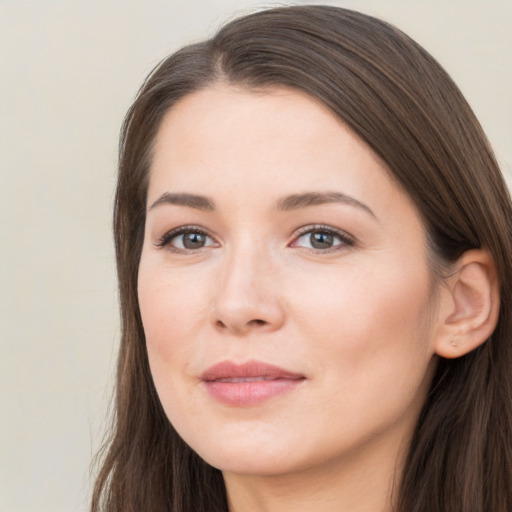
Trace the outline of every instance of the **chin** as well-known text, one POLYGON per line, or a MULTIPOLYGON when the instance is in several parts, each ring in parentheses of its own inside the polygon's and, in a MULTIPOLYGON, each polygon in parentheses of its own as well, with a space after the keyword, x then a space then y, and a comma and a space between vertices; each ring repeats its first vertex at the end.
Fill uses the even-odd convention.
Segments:
POLYGON ((223 472, 249 475, 274 476, 294 471, 300 463, 296 447, 290 446, 289 442, 285 445, 261 440, 261 438, 251 438, 251 433, 247 433, 243 436, 234 436, 226 437, 228 442, 216 440, 209 442, 203 438, 201 443, 189 443, 192 449, 204 460, 209 464, 223 472), (289 454, 294 454, 293 459, 289 454))
POLYGON ((264 454, 256 452, 244 453, 239 453, 215 454, 211 457, 203 458, 207 463, 225 473, 230 473, 242 475, 261 476, 277 476, 293 472, 297 470, 296 466, 287 456, 284 460, 271 454, 264 454))

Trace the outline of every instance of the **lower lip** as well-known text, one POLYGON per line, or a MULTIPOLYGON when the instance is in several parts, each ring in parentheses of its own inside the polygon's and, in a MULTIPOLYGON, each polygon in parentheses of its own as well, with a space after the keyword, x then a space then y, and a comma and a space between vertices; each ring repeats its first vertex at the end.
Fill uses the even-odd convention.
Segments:
POLYGON ((305 380, 303 379, 294 379, 280 378, 273 380, 268 380, 245 382, 232 382, 210 381, 204 382, 207 391, 214 399, 224 404, 234 406, 251 406, 260 404, 278 396, 293 390, 305 380))

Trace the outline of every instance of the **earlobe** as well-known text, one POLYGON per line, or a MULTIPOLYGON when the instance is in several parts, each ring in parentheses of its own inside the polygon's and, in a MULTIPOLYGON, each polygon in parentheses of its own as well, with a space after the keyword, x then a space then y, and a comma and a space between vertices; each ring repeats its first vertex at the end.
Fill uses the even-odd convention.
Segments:
POLYGON ((439 329, 435 341, 435 352, 439 355, 446 358, 454 358, 462 356, 472 351, 486 341, 495 328, 498 320, 500 299, 498 278, 493 259, 487 251, 479 249, 468 251, 461 256, 454 265, 454 272, 445 282, 446 286, 443 291, 445 298, 440 307, 439 329))

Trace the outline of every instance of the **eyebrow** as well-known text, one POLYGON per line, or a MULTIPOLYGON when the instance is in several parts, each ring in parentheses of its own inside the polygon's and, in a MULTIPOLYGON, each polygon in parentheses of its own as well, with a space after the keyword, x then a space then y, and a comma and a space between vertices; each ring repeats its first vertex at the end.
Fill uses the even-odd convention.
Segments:
POLYGON ((211 211, 215 210, 214 202, 210 199, 204 196, 186 193, 175 193, 165 192, 150 206, 149 211, 160 205, 165 204, 184 206, 204 211, 211 211))
POLYGON ((335 203, 339 203, 357 207, 362 209, 374 217, 376 217, 374 213, 367 205, 348 195, 338 192, 311 192, 300 194, 294 194, 283 198, 278 201, 278 210, 289 211, 312 206, 335 203))
MULTIPOLYGON (((367 205, 348 195, 338 192, 328 191, 330 192, 310 192, 290 195, 282 198, 277 202, 277 209, 283 211, 290 211, 308 207, 326 204, 339 203, 357 207, 376 217, 374 213, 367 205)), ((175 193, 165 192, 150 206, 149 211, 160 205, 165 204, 184 206, 204 211, 215 211, 215 204, 213 200, 205 196, 186 193, 175 193)))

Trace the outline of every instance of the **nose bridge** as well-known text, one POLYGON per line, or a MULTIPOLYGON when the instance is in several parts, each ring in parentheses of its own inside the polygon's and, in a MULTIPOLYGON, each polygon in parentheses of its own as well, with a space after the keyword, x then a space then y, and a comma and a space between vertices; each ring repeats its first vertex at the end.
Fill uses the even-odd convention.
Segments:
POLYGON ((279 300, 279 290, 276 266, 270 251, 262 242, 251 237, 241 237, 227 251, 218 277, 214 308, 214 321, 217 326, 232 331, 243 333, 253 329, 263 329, 269 330, 277 328, 282 324, 283 316, 282 305, 279 300))

